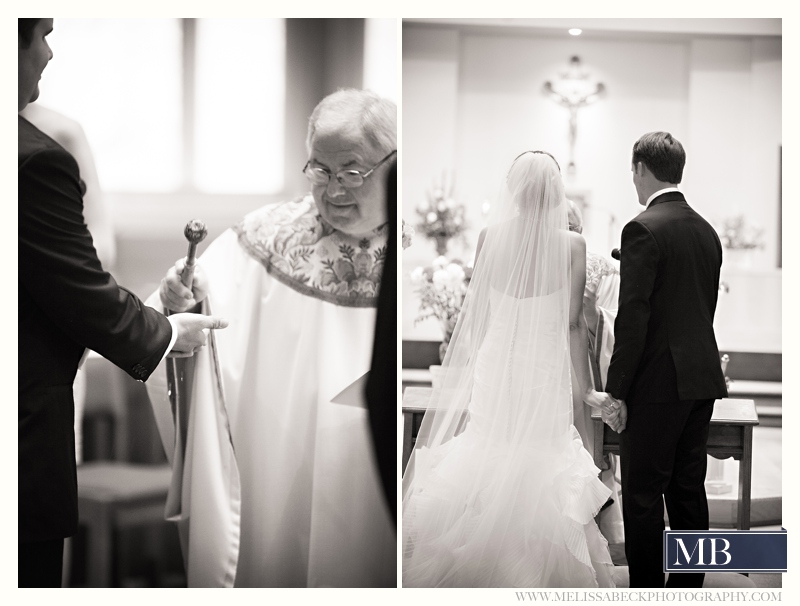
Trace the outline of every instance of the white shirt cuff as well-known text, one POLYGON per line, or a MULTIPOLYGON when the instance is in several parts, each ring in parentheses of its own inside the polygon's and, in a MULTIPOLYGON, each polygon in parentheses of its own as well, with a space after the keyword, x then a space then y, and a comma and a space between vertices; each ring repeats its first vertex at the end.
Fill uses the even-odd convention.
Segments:
POLYGON ((163 361, 172 349, 176 342, 178 333, 177 329, 172 320, 171 316, 166 316, 170 324, 172 333, 169 344, 160 362, 164 362, 163 361))

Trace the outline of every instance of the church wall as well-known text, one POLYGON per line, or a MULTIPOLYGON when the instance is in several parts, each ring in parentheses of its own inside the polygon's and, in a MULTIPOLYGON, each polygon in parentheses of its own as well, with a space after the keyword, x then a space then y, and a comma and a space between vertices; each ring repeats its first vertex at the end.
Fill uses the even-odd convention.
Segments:
MULTIPOLYGON (((403 74, 403 218, 416 222, 413 209, 441 171, 453 166, 456 180, 455 198, 467 206, 467 218, 472 224, 465 249, 453 245, 449 254, 471 260, 478 232, 483 224, 481 205, 495 198, 504 174, 513 158, 523 150, 542 149, 553 152, 563 169, 568 161, 568 111, 542 93, 544 81, 555 78, 575 53, 594 78, 606 85, 607 95, 579 112, 576 148, 577 181, 572 186, 587 193, 592 210, 585 215, 588 248, 606 254, 618 244, 622 226, 640 211, 629 170, 631 146, 642 133, 667 129, 686 145, 687 162, 682 189, 698 212, 713 222, 740 212, 765 229, 766 248, 753 256, 750 269, 725 269, 737 287, 720 302, 721 314, 717 321, 721 347, 735 350, 780 351, 780 271, 776 269, 778 244, 778 147, 780 143, 781 47, 780 38, 716 37, 712 38, 666 37, 617 40, 508 35, 405 24, 403 74), (752 313, 755 308, 768 309, 769 314, 752 313)), ((432 320, 414 327, 417 304, 406 276, 403 283, 403 339, 439 339, 441 334, 432 320)), ((436 256, 431 245, 418 236, 413 247, 403 254, 405 273, 436 256)))
POLYGON ((691 42, 690 59, 691 76, 689 106, 691 142, 684 189, 691 200, 696 199, 708 201, 705 216, 714 222, 742 214, 750 224, 764 229, 764 248, 750 253, 746 266, 740 266, 733 253, 724 250, 722 278, 728 288, 720 297, 714 324, 721 349, 778 352, 782 350, 781 316, 782 271, 776 268, 779 258, 779 147, 781 143, 781 45, 779 40, 769 39, 702 39, 691 42))
POLYGON ((698 40, 691 43, 691 81, 688 101, 690 121, 690 137, 685 184, 687 194, 708 202, 708 219, 721 220, 732 215, 745 214, 749 221, 765 229, 766 248, 754 257, 757 267, 767 269, 776 266, 778 199, 778 156, 780 142, 780 47, 776 56, 770 56, 776 49, 748 40, 698 40))
MULTIPOLYGON (((415 206, 424 199, 434 179, 439 178, 443 171, 452 171, 456 165, 456 109, 458 102, 459 37, 457 32, 450 30, 403 28, 403 36, 402 151, 402 202, 401 217, 412 224, 416 222, 415 206)), ((429 320, 415 328, 413 324, 419 304, 407 275, 413 267, 429 263, 435 257, 435 248, 418 235, 414 240, 414 245, 403 253, 402 297, 403 321, 403 335, 417 333, 420 338, 441 339, 437 325, 429 320)))
POLYGON ((572 55, 578 55, 593 77, 606 85, 607 96, 579 110, 575 158, 577 174, 572 186, 589 192, 591 207, 597 210, 595 224, 584 226, 589 247, 607 253, 616 244, 621 226, 639 211, 630 171, 630 155, 633 142, 643 133, 654 130, 669 130, 679 138, 686 132, 686 48, 679 44, 663 43, 618 43, 610 41, 509 38, 470 36, 464 40, 459 116, 459 177, 462 187, 461 197, 476 212, 483 200, 493 201, 509 163, 523 150, 542 149, 552 152, 565 172, 569 158, 568 139, 569 111, 543 94, 544 81, 556 79, 572 55), (607 226, 613 216, 616 220, 610 230, 607 226), (658 64, 658 75, 650 68, 658 64))
POLYGON ((753 125, 753 141, 756 152, 753 158, 754 174, 765 177, 756 185, 755 198, 764 201, 763 210, 769 212, 763 218, 766 235, 766 246, 765 255, 761 258, 762 266, 769 267, 774 266, 774 261, 780 257, 779 250, 780 218, 779 207, 770 202, 780 199, 780 189, 778 167, 780 160, 779 147, 782 143, 781 101, 782 89, 781 73, 782 67, 782 44, 780 39, 753 40, 752 80, 753 110, 750 118, 753 125))

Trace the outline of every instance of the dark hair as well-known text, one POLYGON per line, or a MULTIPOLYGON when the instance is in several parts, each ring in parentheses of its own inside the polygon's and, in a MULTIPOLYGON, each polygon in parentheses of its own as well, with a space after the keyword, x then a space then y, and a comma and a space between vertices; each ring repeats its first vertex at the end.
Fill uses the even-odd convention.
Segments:
POLYGON ((37 18, 33 19, 29 18, 18 18, 18 33, 23 45, 23 49, 27 49, 31 44, 33 35, 33 31, 41 18, 37 18))
POLYGON ((633 145, 632 164, 642 162, 653 174, 659 181, 678 184, 681 180, 686 157, 684 149, 680 142, 669 133, 659 131, 645 134, 633 145))
POLYGON ((526 151, 517 156, 512 163, 512 166, 522 156, 527 153, 539 154, 543 154, 547 155, 551 157, 555 163, 560 173, 560 166, 554 156, 548 152, 544 151, 536 150, 529 150, 531 151, 526 151))

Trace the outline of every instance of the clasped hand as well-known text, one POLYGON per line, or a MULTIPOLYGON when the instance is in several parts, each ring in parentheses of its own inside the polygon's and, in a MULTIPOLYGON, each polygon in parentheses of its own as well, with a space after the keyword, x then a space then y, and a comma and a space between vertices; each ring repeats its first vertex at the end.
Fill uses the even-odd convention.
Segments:
POLYGON ((592 389, 588 389, 583 401, 590 406, 600 411, 602 420, 618 433, 620 433, 625 429, 627 421, 627 408, 624 400, 619 400, 605 392, 599 392, 592 389))
POLYGON ((160 283, 159 294, 162 305, 167 309, 176 312, 184 312, 190 310, 208 296, 208 281, 202 268, 199 264, 195 264, 192 286, 191 290, 182 283, 181 277, 185 267, 185 259, 181 258, 170 269, 160 283))
MULTIPOLYGON (((203 270, 199 265, 195 265, 193 281, 191 290, 182 283, 181 278, 185 265, 185 259, 179 259, 162 280, 159 290, 160 300, 165 309, 175 312, 185 312, 190 311, 208 295, 208 281, 203 270)), ((167 357, 190 357, 205 344, 208 330, 225 328, 228 324, 227 320, 211 316, 206 316, 193 313, 178 313, 171 316, 170 320, 178 334, 175 344, 167 357)))

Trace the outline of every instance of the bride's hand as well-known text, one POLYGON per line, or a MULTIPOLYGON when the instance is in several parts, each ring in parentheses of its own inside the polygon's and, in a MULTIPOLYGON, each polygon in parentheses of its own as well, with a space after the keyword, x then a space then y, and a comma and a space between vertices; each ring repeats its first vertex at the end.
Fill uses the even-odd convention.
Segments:
POLYGON ((588 405, 606 415, 615 414, 621 407, 620 402, 615 399, 609 394, 605 392, 599 392, 589 387, 584 394, 583 401, 588 405))

